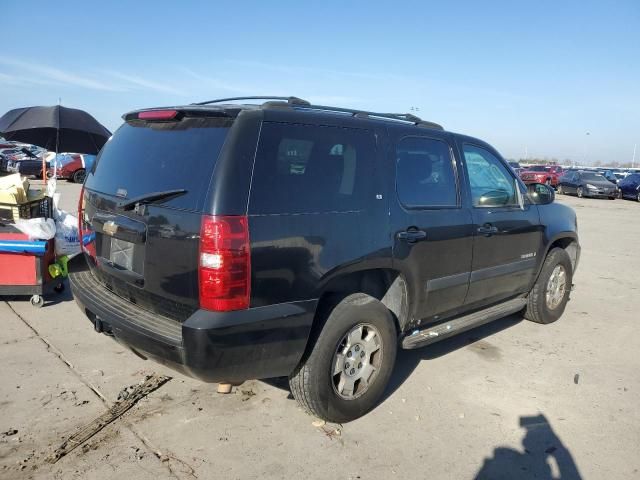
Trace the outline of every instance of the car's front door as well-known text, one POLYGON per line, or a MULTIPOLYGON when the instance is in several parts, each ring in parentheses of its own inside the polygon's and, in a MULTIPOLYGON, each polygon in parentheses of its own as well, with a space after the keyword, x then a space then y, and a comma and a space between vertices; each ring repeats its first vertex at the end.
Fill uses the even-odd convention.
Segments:
POLYGON ((488 146, 463 143, 458 146, 462 150, 470 190, 474 227, 473 259, 469 290, 464 304, 481 306, 496 302, 526 291, 530 287, 538 262, 538 256, 542 254, 542 234, 537 207, 525 201, 524 190, 498 153, 492 150, 488 146))
POLYGON ((403 272, 407 282, 410 299, 410 317, 416 319, 435 320, 441 315, 461 307, 466 296, 471 269, 473 236, 471 211, 461 200, 458 172, 461 167, 456 160, 450 134, 416 136, 414 132, 392 131, 391 162, 395 168, 396 200, 391 202, 391 214, 393 241, 393 259, 395 268, 403 272))
POLYGON ((562 182, 562 187, 564 192, 567 193, 575 193, 575 182, 576 172, 570 172, 564 176, 562 182))

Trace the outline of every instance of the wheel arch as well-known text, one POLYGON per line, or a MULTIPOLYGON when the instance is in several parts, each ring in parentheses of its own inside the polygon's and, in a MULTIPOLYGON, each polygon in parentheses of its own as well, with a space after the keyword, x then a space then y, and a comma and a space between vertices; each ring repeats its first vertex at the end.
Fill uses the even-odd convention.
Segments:
POLYGON ((389 268, 367 268, 359 270, 335 274, 325 280, 319 289, 318 304, 314 321, 314 327, 318 329, 318 324, 323 321, 323 318, 336 303, 348 295, 355 293, 364 293, 375 298, 388 308, 394 318, 396 329, 400 334, 409 322, 409 293, 406 279, 399 271, 389 268))
POLYGON ((536 279, 537 279, 542 269, 542 266, 549 252, 555 248, 561 248, 565 250, 569 256, 571 261, 573 271, 575 272, 579 261, 580 249, 577 233, 570 231, 569 231, 556 234, 547 245, 544 255, 537 272, 536 279))

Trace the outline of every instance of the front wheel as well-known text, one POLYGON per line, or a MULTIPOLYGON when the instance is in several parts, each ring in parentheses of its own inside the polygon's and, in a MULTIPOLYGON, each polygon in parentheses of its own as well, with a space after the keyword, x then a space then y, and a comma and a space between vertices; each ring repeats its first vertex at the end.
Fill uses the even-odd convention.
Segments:
POLYGON ((374 408, 383 394, 393 370, 397 349, 397 336, 393 316, 383 304, 371 296, 361 293, 356 293, 346 297, 332 309, 320 331, 316 332, 315 340, 299 365, 289 378, 290 387, 293 395, 301 406, 311 414, 323 420, 339 423, 355 420, 374 408))
POLYGON ((583 187, 578 187, 577 190, 577 194, 578 198, 583 198, 584 194, 584 192, 583 187))
POLYGON ((640 201, 640 192, 639 190, 636 196, 636 199, 639 203, 640 201))
POLYGON ((527 319, 537 323, 546 324, 556 321, 563 313, 569 298, 572 281, 573 270, 570 258, 566 251, 561 248, 554 248, 548 253, 539 276, 528 297, 524 315, 527 319))
POLYGON ((560 195, 564 194, 564 192, 562 186, 563 185, 558 185, 557 188, 557 193, 560 195))

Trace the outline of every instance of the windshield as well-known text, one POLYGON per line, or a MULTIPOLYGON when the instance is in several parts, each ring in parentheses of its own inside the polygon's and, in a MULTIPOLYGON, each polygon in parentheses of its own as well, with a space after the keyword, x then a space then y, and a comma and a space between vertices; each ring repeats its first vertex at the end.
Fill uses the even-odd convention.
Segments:
POLYGON ((531 171, 542 172, 547 171, 549 167, 539 166, 533 166, 528 168, 531 171))
POLYGON ((606 180, 603 175, 591 172, 586 172, 588 173, 582 173, 581 176, 582 179, 588 181, 601 181, 606 180))
POLYGON ((86 181, 86 188, 109 195, 119 194, 125 200, 155 192, 178 189, 187 189, 187 194, 167 199, 163 202, 177 208, 196 210, 202 207, 200 203, 210 183, 212 172, 230 126, 230 119, 220 119, 186 118, 179 122, 148 123, 136 121, 123 124, 105 145, 96 159, 94 166, 86 181))

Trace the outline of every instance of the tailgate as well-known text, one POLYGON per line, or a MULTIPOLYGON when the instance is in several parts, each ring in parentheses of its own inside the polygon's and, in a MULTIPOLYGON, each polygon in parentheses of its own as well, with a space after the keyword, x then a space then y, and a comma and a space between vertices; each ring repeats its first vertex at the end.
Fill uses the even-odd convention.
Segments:
POLYGON ((88 248, 93 276, 113 293, 142 308, 182 322, 198 308, 198 253, 201 216, 216 162, 231 124, 229 118, 190 118, 184 116, 177 120, 158 122, 130 120, 120 128, 103 148, 86 180, 83 200, 85 229, 95 232, 95 243, 88 248))

